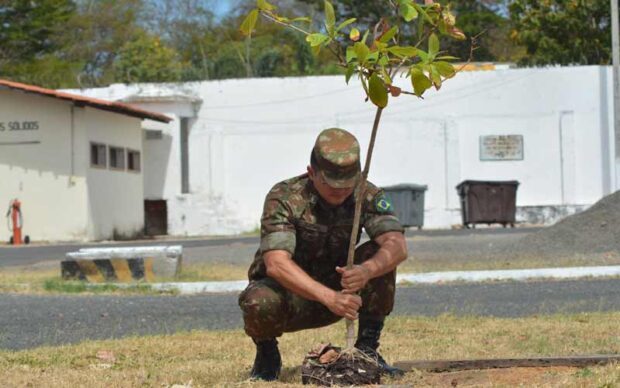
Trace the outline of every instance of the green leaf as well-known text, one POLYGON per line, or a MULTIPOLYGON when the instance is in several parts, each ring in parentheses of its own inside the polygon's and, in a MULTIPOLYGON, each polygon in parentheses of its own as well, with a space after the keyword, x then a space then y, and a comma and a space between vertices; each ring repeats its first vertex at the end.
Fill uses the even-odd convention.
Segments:
POLYGON ((257 0, 257 6, 260 10, 267 11, 271 11, 275 9, 275 7, 267 2, 266 0, 257 0))
POLYGON ((355 50, 353 46, 349 46, 346 50, 346 58, 347 64, 355 59, 357 59, 357 55, 355 50))
POLYGON ((452 56, 440 56, 435 58, 438 60, 459 60, 460 58, 452 56))
POLYGON ((406 1, 401 1, 400 4, 399 11, 401 15, 406 22, 410 22, 418 17, 418 12, 414 6, 413 6, 411 1, 404 0, 406 1))
POLYGON ((388 92, 383 82, 379 76, 375 73, 373 73, 369 80, 369 97, 373 103, 377 106, 381 108, 385 108, 388 103, 388 92))
POLYGON ((381 67, 381 73, 386 84, 388 85, 392 85, 392 80, 388 73, 384 67, 381 67))
POLYGON ((343 22, 336 28, 336 32, 340 31, 341 30, 345 27, 355 22, 356 20, 356 18, 350 18, 343 22))
POLYGON ((325 24, 328 34, 332 37, 334 37, 335 33, 335 13, 334 8, 330 1, 328 0, 324 0, 325 16, 325 24))
POLYGON ((306 37, 306 41, 310 43, 311 47, 315 47, 320 45, 324 42, 330 38, 326 35, 319 33, 314 33, 307 36, 306 37))
POLYGON ((363 36, 362 40, 360 41, 365 44, 367 41, 367 40, 370 30, 367 30, 363 36))
POLYGON ((419 68, 413 67, 410 71, 412 85, 414 89, 415 94, 419 97, 421 97, 425 91, 432 87, 432 83, 430 79, 426 77, 426 76, 419 68))
POLYGON ((429 54, 422 50, 418 49, 417 48, 417 53, 416 53, 420 58, 423 64, 424 63, 428 63, 430 59, 430 58, 429 54))
POLYGON ((387 51, 401 58, 405 58, 412 57, 416 55, 418 50, 414 47, 410 46, 393 46, 387 48, 387 51))
POLYGON ((382 55, 377 62, 378 65, 381 66, 387 66, 389 63, 389 57, 386 55, 382 55))
POLYGON ((436 68, 440 75, 446 78, 450 78, 454 76, 456 72, 453 65, 447 62, 442 61, 438 61, 433 63, 433 66, 436 68))
POLYGON ((252 32, 255 27, 256 24, 258 19, 259 12, 256 8, 248 14, 242 23, 239 29, 243 34, 247 36, 251 35, 252 32))
POLYGON ((439 45, 440 47, 439 39, 435 33, 434 33, 430 35, 428 42, 429 50, 429 55, 434 58, 439 51, 439 45))
POLYGON ((312 19, 308 17, 297 17, 292 19, 291 18, 291 22, 296 22, 300 21, 310 23, 312 22, 312 19))
POLYGON ((318 46, 311 46, 311 50, 312 54, 316 57, 319 56, 321 48, 321 45, 316 45, 318 46))
POLYGON ((356 65, 354 64, 349 64, 345 75, 345 80, 348 85, 350 79, 353 75, 354 74, 356 69, 356 65))
POLYGON ((425 34, 426 22, 425 24, 423 20, 419 20, 416 24, 417 24, 417 29, 416 27, 417 32, 417 36, 423 37, 425 34))
POLYGON ((379 42, 380 41, 375 41, 374 44, 374 49, 377 51, 382 52, 386 52, 386 48, 388 47, 388 44, 379 42))
POLYGON ((373 51, 375 52, 371 52, 366 58, 366 61, 369 62, 375 62, 377 61, 379 57, 379 52, 377 51, 373 51))
POLYGON ((433 20, 424 9, 423 7, 415 3, 413 3, 413 5, 418 12, 423 15, 423 16, 426 20, 426 21, 432 25, 434 25, 434 21, 433 20))
POLYGON ((352 41, 358 41, 360 38, 360 31, 356 28, 352 28, 350 32, 349 36, 352 41))
POLYGON ((440 19, 438 23, 438 27, 440 34, 444 35, 448 34, 448 30, 445 21, 442 19, 440 19))
POLYGON ((364 63, 370 52, 369 48, 362 42, 356 42, 353 47, 357 58, 360 63, 364 63))
POLYGON ((436 89, 438 90, 442 87, 442 82, 440 74, 437 68, 433 65, 431 65, 429 74, 432 81, 436 89))
POLYGON ((383 43, 387 43, 388 42, 395 36, 398 31, 398 27, 396 26, 395 26, 391 28, 380 37, 379 42, 383 43))

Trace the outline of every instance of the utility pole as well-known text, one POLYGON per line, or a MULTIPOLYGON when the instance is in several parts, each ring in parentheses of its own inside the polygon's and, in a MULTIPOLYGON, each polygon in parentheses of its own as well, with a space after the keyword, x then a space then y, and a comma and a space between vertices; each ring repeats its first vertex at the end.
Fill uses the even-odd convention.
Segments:
POLYGON ((620 34, 619 23, 618 0, 611 0, 611 16, 612 38, 612 49, 614 97, 614 113, 613 111, 614 123, 615 153, 614 175, 615 181, 614 191, 620 189, 620 34))

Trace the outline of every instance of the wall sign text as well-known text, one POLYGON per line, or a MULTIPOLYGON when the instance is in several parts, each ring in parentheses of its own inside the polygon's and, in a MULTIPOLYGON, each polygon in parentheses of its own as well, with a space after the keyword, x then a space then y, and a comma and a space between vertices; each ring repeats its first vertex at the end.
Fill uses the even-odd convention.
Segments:
POLYGON ((524 159, 524 144, 522 135, 489 135, 485 136, 480 136, 480 161, 499 161, 522 160, 524 159))
POLYGON ((0 132, 13 131, 32 131, 39 130, 39 121, 0 121, 0 132))

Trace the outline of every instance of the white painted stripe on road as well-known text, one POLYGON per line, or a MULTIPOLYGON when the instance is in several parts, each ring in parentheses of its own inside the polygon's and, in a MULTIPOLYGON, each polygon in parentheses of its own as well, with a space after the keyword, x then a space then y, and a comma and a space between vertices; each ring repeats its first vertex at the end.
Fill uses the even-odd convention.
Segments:
MULTIPOLYGON (((597 277, 620 276, 620 266, 598 266, 592 267, 547 268, 537 269, 509 270, 465 271, 436 272, 415 274, 403 274, 397 275, 397 283, 407 282, 417 284, 428 284, 450 282, 454 281, 475 282, 494 280, 525 280, 545 278, 564 279, 590 277, 597 277)), ((196 282, 156 283, 150 285, 154 290, 174 290, 182 294, 240 292, 247 287, 248 281, 196 282)))
POLYGON ((547 278, 562 279, 588 277, 615 276, 620 276, 620 266, 597 266, 594 267, 543 268, 539 269, 506 270, 464 271, 437 272, 414 274, 405 274, 397 275, 397 282, 424 283, 424 284, 457 281, 475 282, 493 280, 524 280, 542 278, 547 278))
POLYGON ((158 283, 150 284, 151 288, 153 289, 165 291, 177 291, 181 294, 213 293, 232 292, 239 292, 245 289, 249 283, 246 279, 242 281, 229 281, 207 282, 184 282, 158 283))

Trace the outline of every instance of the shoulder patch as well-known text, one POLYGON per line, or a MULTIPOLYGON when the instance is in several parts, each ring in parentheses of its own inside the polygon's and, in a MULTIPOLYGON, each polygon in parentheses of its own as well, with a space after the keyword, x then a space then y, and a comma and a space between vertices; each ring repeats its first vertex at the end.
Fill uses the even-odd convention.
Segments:
POLYGON ((375 207, 378 212, 392 212, 393 208, 392 204, 390 200, 387 196, 383 195, 380 196, 375 199, 375 207))

